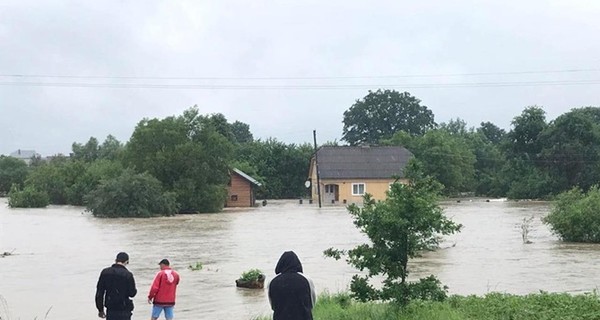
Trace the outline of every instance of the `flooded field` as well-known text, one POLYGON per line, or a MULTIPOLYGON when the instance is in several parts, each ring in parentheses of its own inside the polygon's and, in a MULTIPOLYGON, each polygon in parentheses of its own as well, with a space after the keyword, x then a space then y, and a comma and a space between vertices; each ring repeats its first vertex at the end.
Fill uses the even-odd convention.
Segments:
MULTIPOLYGON (((146 297, 159 260, 166 257, 181 275, 175 318, 182 320, 211 319, 249 319, 270 311, 265 290, 237 289, 234 283, 241 273, 254 267, 265 271, 268 280, 273 277, 275 264, 283 250, 294 250, 303 262, 305 273, 312 278, 318 291, 335 292, 345 290, 355 271, 343 262, 324 258, 321 252, 328 247, 349 248, 364 241, 364 237, 355 229, 344 207, 318 207, 293 201, 272 201, 265 207, 243 210, 228 210, 221 214, 189 215, 151 219, 96 219, 79 207, 54 206, 44 209, 8 209, 5 199, 0 199, 0 252, 15 250, 13 255, 0 259, 0 294, 6 301, 9 310, 4 310, 0 301, 0 313, 8 311, 12 319, 28 320, 38 318, 69 320, 97 319, 93 300, 97 278, 101 269, 111 264, 117 251, 127 251, 130 256, 129 269, 134 273, 138 287, 133 320, 149 319, 150 310, 146 297), (205 268, 195 272, 186 267, 200 261, 205 268)), ((600 270, 597 266, 600 245, 561 244, 539 220, 550 210, 546 203, 472 200, 443 202, 447 215, 464 225, 463 231, 446 239, 439 251, 428 253, 410 264, 413 278, 434 273, 456 294, 482 294, 493 291, 523 294, 540 290, 578 292, 590 291, 600 286, 600 270), (530 244, 523 244, 521 236, 522 218, 534 217, 529 234, 530 244)))

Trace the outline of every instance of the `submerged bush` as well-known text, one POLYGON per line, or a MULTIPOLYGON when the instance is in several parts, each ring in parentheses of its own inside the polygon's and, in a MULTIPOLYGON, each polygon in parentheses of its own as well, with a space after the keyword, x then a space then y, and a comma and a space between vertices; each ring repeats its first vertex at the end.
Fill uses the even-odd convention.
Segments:
POLYGON ((85 201, 87 208, 94 216, 109 217, 148 217, 164 215, 173 215, 179 210, 173 193, 167 192, 163 192, 161 184, 157 179, 147 173, 137 174, 130 170, 125 170, 121 176, 111 179, 102 181, 99 186, 85 197, 85 201))
POLYGON ((241 277, 239 279, 242 281, 257 281, 263 276, 263 272, 261 270, 257 269, 251 269, 247 271, 242 273, 241 277))
POLYGON ((49 204, 50 200, 48 195, 46 192, 37 190, 30 186, 28 186, 21 190, 15 185, 13 185, 10 190, 9 195, 8 193, 9 198, 8 205, 13 208, 41 208, 45 207, 49 204))
POLYGON ((543 218, 543 222, 549 225, 552 231, 564 241, 575 242, 581 242, 600 243, 600 190, 598 186, 593 186, 586 194, 579 187, 560 194, 555 201, 553 208, 547 216, 543 218))

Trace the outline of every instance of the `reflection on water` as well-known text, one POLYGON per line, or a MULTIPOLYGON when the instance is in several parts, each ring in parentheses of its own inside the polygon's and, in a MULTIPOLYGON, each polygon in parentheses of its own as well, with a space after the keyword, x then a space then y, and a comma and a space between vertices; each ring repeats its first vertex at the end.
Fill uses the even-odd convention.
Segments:
MULTIPOLYGON (((94 319, 96 315, 93 299, 97 278, 101 269, 110 264, 119 250, 130 253, 130 269, 136 277, 139 293, 135 300, 136 308, 133 320, 148 319, 150 310, 145 298, 160 259, 169 258, 181 275, 175 318, 183 320, 208 319, 250 319, 254 316, 270 313, 265 290, 236 289, 235 282, 242 272, 252 268, 261 268, 271 279, 277 259, 284 250, 294 250, 302 260, 305 271, 313 280, 317 290, 334 292, 346 289, 354 270, 343 262, 323 258, 322 251, 328 247, 349 248, 366 240, 357 230, 343 207, 318 207, 291 201, 271 201, 268 206, 246 210, 231 210, 220 214, 190 215, 151 219, 96 219, 78 207, 55 206, 44 209, 7 209, 5 199, 0 199, 0 252, 15 249, 16 255, 0 259, 0 293, 7 301, 14 319, 42 318, 51 307, 48 319, 94 319), (192 271, 186 267, 200 261, 205 267, 199 271, 192 271)), ((436 273, 454 294, 482 294, 492 290, 520 294, 541 290, 578 292, 594 290, 600 279, 600 271, 595 266, 600 245, 561 244, 538 219, 548 212, 548 204, 535 202, 489 202, 475 199, 471 202, 443 202, 446 214, 464 225, 463 232, 446 238, 440 251, 429 252, 411 264, 412 278, 436 273), (532 244, 522 244, 520 225, 523 217, 535 216, 529 235, 532 244)))

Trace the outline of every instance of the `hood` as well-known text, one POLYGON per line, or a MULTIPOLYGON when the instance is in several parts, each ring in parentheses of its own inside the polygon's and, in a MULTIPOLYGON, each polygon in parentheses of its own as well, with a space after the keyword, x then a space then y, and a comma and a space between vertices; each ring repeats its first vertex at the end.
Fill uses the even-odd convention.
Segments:
POLYGON ((302 265, 297 255, 292 251, 287 251, 282 254, 276 266, 275 271, 276 274, 292 272, 303 272, 302 265))
POLYGON ((170 269, 166 269, 164 270, 163 270, 166 276, 167 276, 167 280, 169 283, 173 283, 175 279, 174 278, 173 271, 170 269))

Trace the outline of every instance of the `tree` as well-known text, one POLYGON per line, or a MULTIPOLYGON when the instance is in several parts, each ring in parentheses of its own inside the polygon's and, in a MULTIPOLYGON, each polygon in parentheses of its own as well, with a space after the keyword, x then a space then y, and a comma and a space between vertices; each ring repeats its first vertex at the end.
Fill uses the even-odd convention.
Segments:
POLYGON ((540 135, 542 149, 540 153, 540 167, 551 175, 557 181, 562 182, 557 187, 556 193, 578 186, 585 190, 589 188, 600 180, 600 124, 599 120, 600 108, 586 107, 572 110, 560 116, 550 123, 546 129, 540 135))
POLYGON ((51 204, 56 204, 60 205, 69 203, 69 189, 79 178, 85 174, 87 164, 82 160, 73 161, 65 157, 55 157, 52 160, 37 167, 32 170, 25 182, 25 186, 31 186, 36 190, 45 192, 49 196, 51 204))
POLYGON ((84 204, 84 199, 86 195, 95 190, 102 180, 112 179, 120 176, 124 169, 120 162, 103 159, 104 160, 98 160, 86 165, 84 173, 75 178, 75 180, 72 185, 67 186, 66 195, 67 193, 67 203, 80 206, 84 204))
MULTIPOLYGON (((476 160, 475 156, 468 142, 469 138, 456 131, 454 134, 448 130, 448 126, 442 126, 442 129, 438 129, 430 130, 422 136, 418 136, 414 137, 402 131, 396 133, 391 139, 382 141, 384 144, 401 145, 409 149, 422 164, 423 171, 437 180, 444 186, 444 192, 448 194, 455 194, 459 192, 470 191, 473 189, 475 172, 474 167, 476 160)), ((465 130, 464 135, 468 134, 465 130)))
POLYGON ((473 189, 474 177, 475 173, 474 166, 476 159, 468 144, 461 137, 453 136, 443 130, 431 130, 422 137, 418 139, 418 151, 415 151, 415 155, 423 164, 424 172, 439 181, 444 187, 444 192, 448 194, 455 194, 459 192, 469 191, 473 189))
POLYGON ((446 132, 451 135, 455 136, 466 137, 469 135, 470 131, 467 127, 467 123, 463 120, 459 118, 455 119, 451 119, 446 123, 441 123, 438 128, 446 132))
POLYGON ((252 164, 256 169, 258 176, 264 178, 265 184, 257 192, 257 198, 272 198, 276 199, 287 198, 297 198, 305 195, 307 191, 303 184, 306 180, 313 149, 309 144, 295 145, 297 144, 286 144, 273 138, 264 141, 260 140, 245 144, 239 145, 236 149, 236 161, 240 161, 252 164))
POLYGON ((74 142, 72 145, 72 155, 71 157, 75 160, 81 160, 85 162, 91 162, 98 159, 99 147, 99 142, 95 137, 91 137, 85 145, 78 143, 74 142))
POLYGON ((488 141, 495 145, 499 144, 504 138, 506 134, 505 130, 500 128, 494 124, 490 122, 481 122, 480 126, 477 130, 477 132, 481 133, 488 141))
POLYGON ((227 196, 225 187, 229 179, 229 167, 233 153, 233 144, 217 130, 215 125, 199 114, 197 108, 187 109, 181 116, 161 119, 142 120, 137 126, 128 144, 123 158, 126 164, 135 168, 136 172, 140 173, 147 172, 161 181, 166 190, 175 192, 180 209, 186 212, 213 212, 221 210, 224 205, 227 196))
POLYGON ((13 184, 17 185, 20 189, 23 185, 28 173, 28 167, 26 163, 22 160, 12 157, 0 156, 0 194, 7 194, 10 190, 13 184))
POLYGON ((235 121, 235 122, 231 124, 231 129, 237 143, 248 143, 254 141, 254 139, 252 133, 250 132, 250 128, 248 124, 239 121, 235 121))
POLYGON ((401 130, 413 135, 422 135, 428 130, 435 127, 434 116, 432 112, 425 106, 421 106, 421 101, 411 95, 407 92, 400 93, 393 90, 382 90, 380 89, 375 92, 371 91, 362 99, 355 102, 343 115, 343 140, 347 141, 350 145, 357 145, 363 143, 374 144, 378 143, 380 139, 387 139, 391 138, 393 134, 401 130))
POLYGON ((120 156, 124 150, 123 144, 112 135, 108 135, 102 144, 98 149, 98 159, 114 160, 118 160, 120 156))
POLYGON ((232 143, 236 143, 236 137, 234 134, 233 127, 228 121, 224 115, 220 113, 216 113, 209 116, 201 117, 201 121, 203 124, 203 126, 209 126, 217 132, 223 136, 232 143))
POLYGON ((164 215, 173 215, 178 211, 175 194, 167 192, 163 192, 161 184, 157 179, 146 173, 137 174, 131 170, 126 170, 118 177, 102 181, 97 189, 86 195, 85 200, 87 208, 94 216, 105 217, 148 217, 164 215))
POLYGON ((506 160, 500 149, 498 144, 493 142, 481 131, 477 130, 476 132, 472 132, 468 141, 476 159, 474 166, 475 174, 475 194, 497 197, 506 195, 508 188, 505 180, 502 178, 501 171, 506 162, 506 160))
POLYGON ((49 198, 46 192, 37 190, 31 186, 27 186, 21 190, 15 183, 11 188, 9 194, 9 199, 8 203, 9 207, 14 208, 41 208, 46 207, 49 203, 49 198))
POLYGON ((535 159, 543 147, 539 139, 540 135, 547 126, 545 115, 545 111, 541 107, 535 106, 531 106, 524 109, 520 116, 515 117, 512 122, 513 128, 507 135, 508 143, 508 151, 514 156, 524 157, 530 159, 535 159))
POLYGON ((576 187, 566 192, 560 194, 554 202, 552 211, 547 216, 543 218, 543 222, 549 225, 552 231, 564 241, 573 242, 581 242, 600 243, 600 212, 598 209, 600 206, 600 190, 597 185, 590 188, 587 193, 576 187))
POLYGON ((540 156, 543 146, 542 141, 540 138, 542 133, 547 127, 545 112, 541 107, 536 106, 532 106, 524 109, 521 114, 513 119, 512 124, 513 128, 509 132, 506 137, 501 146, 507 158, 507 162, 502 174, 507 183, 508 187, 507 196, 514 199, 531 198, 538 198, 547 195, 552 182, 544 171, 540 169, 540 156))
POLYGON ((440 236, 460 231, 461 225, 457 224, 445 217, 437 202, 441 185, 430 177, 424 177, 417 161, 411 160, 407 168, 408 184, 393 183, 385 201, 376 202, 367 194, 364 198, 364 204, 362 208, 353 204, 348 209, 353 218, 355 226, 370 239, 370 244, 362 244, 346 252, 332 248, 325 250, 325 255, 339 259, 343 255, 347 255, 346 261, 355 268, 368 271, 366 275, 354 275, 351 284, 351 291, 354 297, 362 301, 373 300, 390 300, 404 305, 414 298, 440 300, 446 298, 446 289, 440 287, 440 282, 433 276, 422 279, 416 283, 407 282, 409 259, 415 257, 423 250, 438 247, 440 236), (369 282, 377 275, 385 277, 382 288, 377 288, 369 282))

